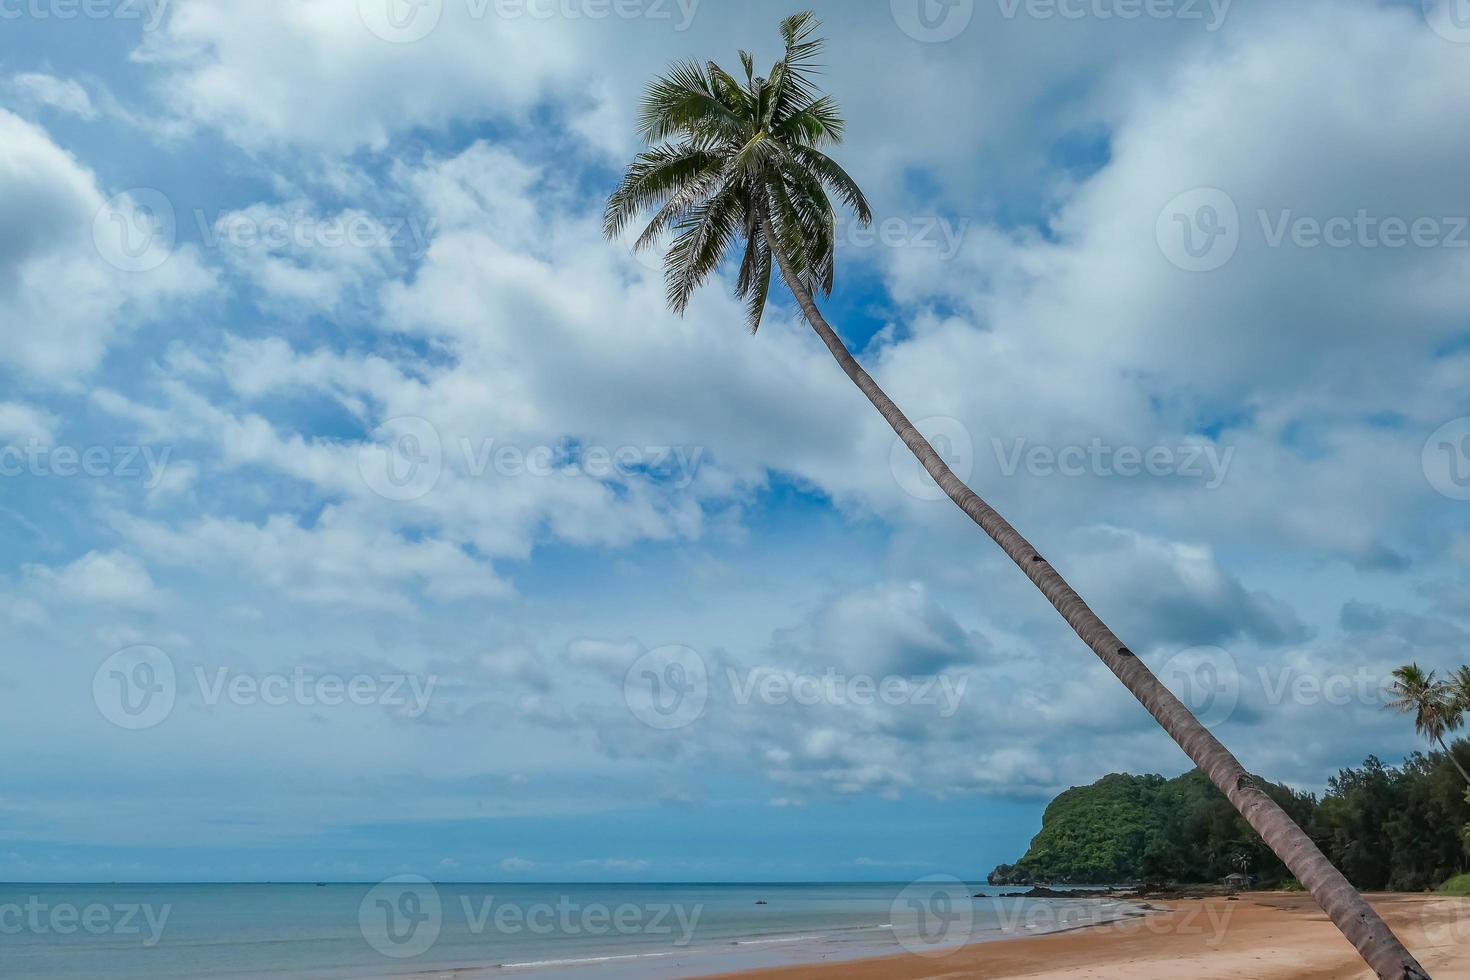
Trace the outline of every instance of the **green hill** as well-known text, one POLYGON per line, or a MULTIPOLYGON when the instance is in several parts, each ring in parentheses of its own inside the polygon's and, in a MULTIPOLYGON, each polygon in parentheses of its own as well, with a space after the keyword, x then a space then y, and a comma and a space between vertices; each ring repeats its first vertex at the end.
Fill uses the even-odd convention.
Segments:
MULTIPOLYGON (((1041 830, 1024 856, 1014 865, 1000 865, 989 877, 993 884, 1040 882, 1099 884, 1146 880, 1192 882, 1213 881, 1240 870, 1272 883, 1287 878, 1285 870, 1202 771, 1195 770, 1172 780, 1156 775, 1112 774, 1089 786, 1070 789, 1056 798, 1046 809, 1041 830)), ((1270 794, 1296 817, 1309 821, 1316 802, 1287 788, 1263 782, 1270 794)))

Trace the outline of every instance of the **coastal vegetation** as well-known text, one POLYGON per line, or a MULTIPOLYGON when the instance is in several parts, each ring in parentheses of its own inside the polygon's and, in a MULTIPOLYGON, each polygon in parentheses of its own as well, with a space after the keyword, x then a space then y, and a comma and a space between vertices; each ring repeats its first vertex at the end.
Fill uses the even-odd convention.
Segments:
POLYGON ((1470 785, 1470 773, 1456 758, 1445 743, 1445 734, 1460 730, 1470 709, 1470 667, 1463 666, 1447 681, 1438 680, 1435 671, 1424 671, 1416 662, 1395 669, 1390 691, 1396 698, 1385 707, 1413 715, 1417 733, 1439 745, 1455 764, 1461 776, 1470 785))
MULTIPOLYGON (((1171 780, 1155 775, 1112 774, 1089 786, 1071 789, 1058 796, 1046 810, 1041 831, 1015 865, 1000 865, 989 875, 993 884, 1049 883, 1108 884, 1129 882, 1194 884, 1216 882, 1237 871, 1250 875, 1259 887, 1287 887, 1293 876, 1198 769, 1171 780)), ((1317 845, 1360 890, 1431 890, 1450 879, 1450 892, 1470 890, 1470 804, 1456 764, 1447 752, 1415 753, 1395 768, 1371 757, 1360 767, 1341 770, 1321 798, 1262 781, 1263 787, 1311 836, 1317 845)), ((1460 765, 1470 764, 1470 741, 1450 745, 1460 765)))
POLYGON ((961 479, 855 357, 817 305, 817 297, 831 295, 835 278, 836 219, 833 195, 865 225, 873 218, 870 205, 852 177, 826 152, 841 143, 845 124, 836 101, 819 89, 823 42, 815 15, 803 11, 781 21, 782 57, 764 74, 757 74, 754 56, 742 50, 736 74, 711 61, 684 61, 648 85, 640 110, 640 134, 647 147, 635 157, 607 204, 603 231, 612 240, 647 220, 636 247, 651 248, 671 233, 664 264, 668 304, 677 312, 686 311, 692 294, 726 263, 739 264, 735 292, 744 301, 751 333, 761 326, 776 269, 820 342, 943 492, 1014 562, 1081 639, 1179 745, 1309 891, 1380 978, 1415 980, 1428 976, 1390 928, 1317 847, 1264 783, 1251 775, 1230 752, 1091 609, 1045 556, 961 479))

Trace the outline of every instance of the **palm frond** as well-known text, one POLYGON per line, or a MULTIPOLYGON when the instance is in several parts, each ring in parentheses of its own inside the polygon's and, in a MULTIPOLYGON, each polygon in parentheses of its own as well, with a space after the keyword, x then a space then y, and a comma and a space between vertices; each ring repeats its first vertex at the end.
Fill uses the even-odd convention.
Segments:
POLYGON ((839 165, 829 157, 813 147, 797 145, 791 148, 793 153, 803 166, 807 167, 855 213, 862 224, 869 224, 872 220, 871 207, 854 179, 839 165))
POLYGON ((747 245, 737 282, 736 295, 746 301, 747 323, 752 334, 757 332, 762 321, 771 283, 773 263, 771 252, 759 229, 748 231, 747 245))
POLYGON ((726 160, 719 154, 689 145, 661 145, 640 153, 628 170, 619 186, 610 197, 604 213, 603 232, 606 237, 614 238, 620 235, 629 222, 690 187, 698 185, 711 175, 721 173, 726 160))
POLYGON ((820 73, 821 66, 816 61, 826 42, 815 34, 821 25, 813 13, 806 11, 787 18, 781 23, 781 32, 785 48, 782 58, 772 70, 773 101, 766 119, 768 125, 773 125, 812 103, 817 97, 816 75, 820 73))
POLYGON ((667 298, 671 308, 680 315, 686 310, 692 293, 715 271, 740 225, 742 216, 742 196, 734 183, 725 186, 720 193, 691 209, 678 225, 680 232, 670 245, 665 268, 667 298))
POLYGON ((655 144, 676 135, 714 137, 731 136, 740 132, 743 127, 740 115, 723 97, 729 94, 717 89, 716 81, 709 73, 706 67, 694 62, 684 62, 673 65, 668 73, 652 82, 646 91, 640 107, 639 133, 645 142, 655 144))
POLYGON ((747 51, 738 52, 743 82, 713 62, 679 62, 649 84, 640 109, 640 132, 651 147, 636 158, 616 191, 609 197, 603 233, 614 238, 635 218, 654 211, 634 248, 652 247, 669 230, 676 232, 666 254, 665 273, 668 300, 674 311, 685 312, 694 290, 712 276, 740 239, 742 252, 734 290, 745 303, 749 329, 759 329, 776 266, 782 265, 797 291, 829 295, 834 285, 836 260, 836 201, 854 211, 861 222, 871 221, 871 208, 853 178, 818 148, 841 143, 845 125, 835 100, 818 92, 822 42, 817 18, 808 11, 785 19, 780 26, 783 54, 765 77, 756 74, 754 57, 747 51))
POLYGON ((845 123, 840 115, 836 102, 830 97, 824 96, 809 104, 797 108, 772 127, 774 136, 793 145, 819 146, 840 143, 844 134, 845 123))

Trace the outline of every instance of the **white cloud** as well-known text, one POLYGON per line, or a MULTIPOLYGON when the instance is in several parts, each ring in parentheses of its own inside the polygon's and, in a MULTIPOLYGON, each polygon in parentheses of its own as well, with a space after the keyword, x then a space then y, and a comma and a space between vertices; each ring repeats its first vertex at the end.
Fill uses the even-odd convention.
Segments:
POLYGON ((24 570, 28 578, 45 589, 56 592, 68 601, 144 608, 156 605, 162 596, 143 564, 129 554, 114 551, 108 552, 92 551, 58 570, 38 565, 27 565, 24 570))
POLYGON ((11 92, 22 101, 37 105, 45 106, 89 120, 97 118, 98 114, 86 89, 74 79, 65 79, 44 73, 26 72, 12 76, 8 86, 11 92))
POLYGON ((363 145, 381 150, 395 132, 419 127, 440 128, 460 118, 519 116, 540 98, 548 81, 573 63, 574 52, 557 42, 558 24, 471 16, 471 5, 444 3, 444 19, 430 35, 417 43, 396 44, 372 34, 359 11, 371 8, 354 0, 317 0, 311 3, 275 0, 244 7, 226 0, 186 0, 174 4, 163 30, 151 33, 137 57, 170 73, 161 95, 183 116, 221 128, 229 138, 252 148, 292 141, 344 151, 363 145))
POLYGON ((13 402, 0 402, 0 439, 19 444, 34 442, 44 445, 54 443, 54 432, 61 422, 56 417, 35 407, 13 402))
POLYGON ((42 129, 0 109, 0 227, 6 229, 0 239, 0 359, 46 380, 65 380, 95 368, 109 344, 130 327, 161 313, 165 303, 178 304, 209 288, 212 279, 188 248, 174 252, 157 238, 137 239, 137 235, 154 233, 136 195, 105 202, 92 174, 52 141, 42 129), (146 248, 130 256, 123 249, 129 237, 146 248), (144 260, 148 271, 126 271, 133 260, 144 260))
POLYGON ((438 540, 413 541, 395 534, 368 530, 328 507, 313 526, 303 527, 289 517, 277 514, 260 525, 239 521, 208 518, 176 530, 138 520, 124 519, 120 525, 139 550, 161 563, 226 574, 242 570, 286 600, 407 611, 416 607, 403 588, 415 585, 429 601, 448 601, 505 597, 511 589, 486 566, 450 543, 438 540))

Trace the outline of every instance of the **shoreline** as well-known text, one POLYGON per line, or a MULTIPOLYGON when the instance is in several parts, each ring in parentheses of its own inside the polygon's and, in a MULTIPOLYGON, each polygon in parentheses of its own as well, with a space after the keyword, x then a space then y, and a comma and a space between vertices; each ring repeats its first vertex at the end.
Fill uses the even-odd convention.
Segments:
MULTIPOLYGON (((544 980, 706 980, 710 978, 778 975, 811 967, 862 968, 865 964, 886 962, 902 952, 891 923, 810 934, 777 933, 667 951, 604 955, 530 963, 472 964, 392 975, 399 980, 489 980, 496 977, 544 980), (860 933, 873 935, 873 939, 856 942, 838 937, 860 933)), ((1100 895, 1095 899, 1069 900, 1028 900, 1035 904, 1018 907, 1010 928, 1025 917, 1040 918, 1054 925, 1025 925, 1035 932, 986 931, 947 950, 960 950, 1119 925, 1164 913, 1164 906, 1100 895), (1069 921, 1074 914, 1084 914, 1091 911, 1090 921, 1069 921), (1104 910, 1097 907, 1097 901, 1107 901, 1116 907, 1104 910)), ((1005 901, 1021 901, 1013 896, 1005 901)))
MULTIPOLYGON (((743 971, 718 975, 708 980, 996 980, 1025 977, 1031 980, 1210 980, 1372 980, 1373 974, 1307 894, 1247 891, 1233 900, 1225 897, 1161 901, 1154 906, 1165 913, 1032 936, 972 943, 938 956, 901 955, 743 971)), ((1437 980, 1470 980, 1470 899, 1430 895, 1376 894, 1367 897, 1437 980)))

